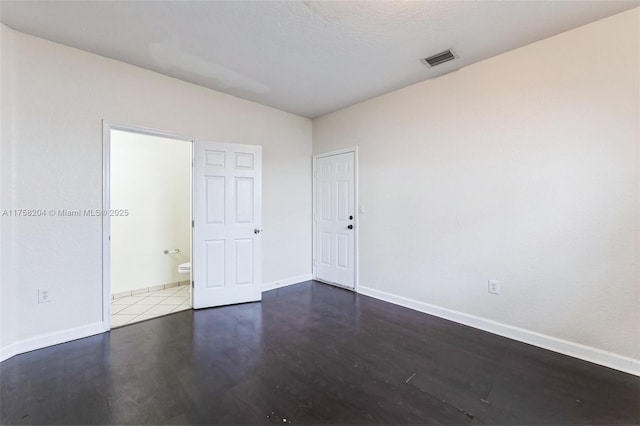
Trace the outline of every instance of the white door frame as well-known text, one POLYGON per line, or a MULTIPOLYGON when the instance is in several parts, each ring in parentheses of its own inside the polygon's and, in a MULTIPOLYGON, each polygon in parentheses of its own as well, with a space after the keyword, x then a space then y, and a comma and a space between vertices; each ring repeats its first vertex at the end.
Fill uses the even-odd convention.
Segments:
MULTIPOLYGON (((139 127, 102 120, 103 134, 103 149, 102 180, 103 184, 102 195, 102 212, 109 212, 111 203, 110 191, 111 187, 110 182, 111 146, 111 130, 117 130, 140 134, 190 142, 193 144, 194 138, 188 137, 147 128, 139 127)), ((111 329, 110 323, 111 315, 111 281, 110 232, 110 216, 103 214, 102 219, 102 275, 103 297, 102 319, 104 332, 111 329)), ((192 150, 192 165, 193 163, 193 148, 192 150)), ((190 201, 193 203, 193 193, 190 201)), ((193 181, 193 172, 191 178, 193 181)))
POLYGON ((341 154, 350 153, 354 154, 354 239, 354 289, 340 286, 340 288, 344 288, 358 293, 359 281, 359 258, 358 254, 359 226, 359 205, 358 186, 359 188, 358 177, 359 173, 358 168, 358 146, 351 147, 313 155, 313 172, 312 209, 312 274, 314 280, 323 281, 317 279, 316 270, 317 245, 316 212, 316 201, 317 187, 316 183, 317 165, 317 159, 341 154))

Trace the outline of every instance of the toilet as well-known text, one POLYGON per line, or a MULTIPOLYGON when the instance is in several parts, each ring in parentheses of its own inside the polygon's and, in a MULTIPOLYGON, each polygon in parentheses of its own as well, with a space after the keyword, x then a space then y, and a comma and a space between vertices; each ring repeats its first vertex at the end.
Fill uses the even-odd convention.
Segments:
POLYGON ((178 268, 178 272, 181 273, 186 274, 191 272, 191 262, 187 262, 187 263, 180 264, 178 268))

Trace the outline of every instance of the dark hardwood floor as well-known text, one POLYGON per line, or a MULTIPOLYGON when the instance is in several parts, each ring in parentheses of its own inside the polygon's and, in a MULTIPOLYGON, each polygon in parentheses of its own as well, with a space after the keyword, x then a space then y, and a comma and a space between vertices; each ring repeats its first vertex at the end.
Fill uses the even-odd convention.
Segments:
POLYGON ((0 364, 1 424, 358 424, 450 424, 461 425, 498 424, 640 424, 640 378, 319 283, 309 282, 265 293, 263 302, 196 311, 186 311, 117 329, 104 334, 16 356, 0 364))

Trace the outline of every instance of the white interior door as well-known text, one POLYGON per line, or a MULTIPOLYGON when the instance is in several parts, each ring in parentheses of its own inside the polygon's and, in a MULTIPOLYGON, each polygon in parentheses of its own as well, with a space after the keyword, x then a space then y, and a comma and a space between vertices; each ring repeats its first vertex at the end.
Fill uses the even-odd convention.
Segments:
POLYGON ((260 146, 195 141, 194 146, 194 216, 192 270, 194 283, 193 302, 194 309, 261 300, 261 175, 262 167, 260 146))
POLYGON ((350 288, 355 288, 355 166, 355 156, 354 151, 340 154, 316 157, 315 166, 315 227, 316 231, 315 240, 316 247, 314 261, 316 279, 350 288))

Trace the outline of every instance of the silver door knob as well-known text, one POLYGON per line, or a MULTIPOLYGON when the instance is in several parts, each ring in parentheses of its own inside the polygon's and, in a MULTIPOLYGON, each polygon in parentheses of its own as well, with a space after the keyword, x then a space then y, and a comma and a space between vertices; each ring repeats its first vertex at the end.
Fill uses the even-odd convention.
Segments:
POLYGON ((258 234, 263 230, 259 229, 254 229, 254 233, 257 234, 258 234))

